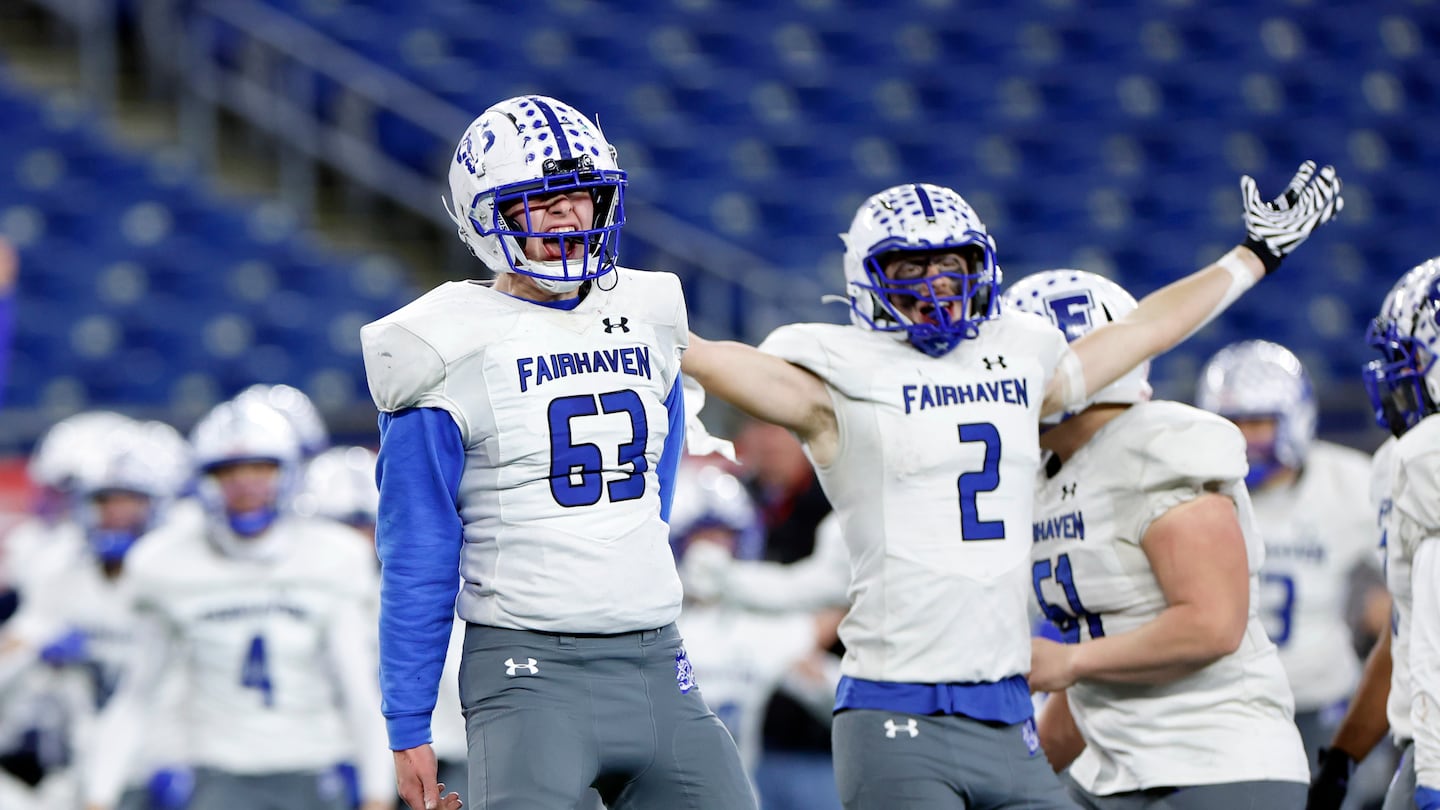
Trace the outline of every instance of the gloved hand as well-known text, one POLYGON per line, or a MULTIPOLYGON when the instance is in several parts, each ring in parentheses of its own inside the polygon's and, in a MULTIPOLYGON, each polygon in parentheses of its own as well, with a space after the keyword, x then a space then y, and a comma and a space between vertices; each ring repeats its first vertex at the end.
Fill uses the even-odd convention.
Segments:
POLYGON ((53 639, 41 648, 39 655, 43 662, 54 667, 62 667, 89 662, 92 658, 89 650, 87 634, 81 630, 72 628, 53 639))
POLYGON ((150 806, 156 810, 182 810, 187 806, 194 791, 195 781, 193 769, 182 766, 158 769, 151 776, 147 784, 150 806))
POLYGON ((1306 810, 1339 810, 1347 794, 1349 781, 1355 767, 1355 761, 1347 752, 1333 748, 1321 748, 1317 757, 1318 768, 1311 782, 1307 797, 1306 810))
POLYGON ((1260 258, 1268 274, 1278 267, 1282 259, 1304 242, 1314 230, 1331 219, 1342 210, 1341 182, 1333 166, 1325 166, 1316 174, 1314 161, 1305 161, 1280 196, 1270 201, 1262 201, 1253 178, 1247 175, 1241 178, 1242 199, 1247 238, 1244 244, 1260 258))

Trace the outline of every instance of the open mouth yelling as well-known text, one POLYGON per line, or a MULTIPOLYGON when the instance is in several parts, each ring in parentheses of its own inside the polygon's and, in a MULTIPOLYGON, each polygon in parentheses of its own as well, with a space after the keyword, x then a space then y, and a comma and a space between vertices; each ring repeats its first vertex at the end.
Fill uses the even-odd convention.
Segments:
MULTIPOLYGON (((559 261, 563 257, 568 260, 578 260, 583 258, 584 254, 585 242, 584 238, 564 238, 556 236, 542 237, 541 243, 547 261, 559 261)), ((575 228, 566 226, 556 229, 550 233, 567 234, 575 232, 575 228)))
POLYGON ((951 302, 944 305, 945 313, 948 317, 946 323, 942 323, 940 309, 934 304, 928 302, 919 304, 916 311, 915 322, 937 326, 941 326, 955 322, 956 303, 951 302))

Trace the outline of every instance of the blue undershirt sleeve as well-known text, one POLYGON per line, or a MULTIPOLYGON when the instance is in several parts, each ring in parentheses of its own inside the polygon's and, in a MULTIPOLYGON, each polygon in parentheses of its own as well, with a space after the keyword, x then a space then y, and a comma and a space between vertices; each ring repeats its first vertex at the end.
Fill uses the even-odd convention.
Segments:
POLYGON ((459 429, 446 411, 432 408, 415 408, 379 416, 380 444, 376 474, 380 497, 375 547, 381 563, 381 600, 379 624, 382 707, 392 750, 410 749, 431 742, 430 725, 455 614, 454 604, 460 585, 459 562, 463 538, 458 506, 459 483, 464 466, 464 448, 459 429))
POLYGON ((668 523, 673 497, 675 482, 679 464, 683 455, 686 431, 686 419, 682 379, 678 375, 664 403, 669 415, 669 428, 656 471, 660 486, 661 517, 668 523))

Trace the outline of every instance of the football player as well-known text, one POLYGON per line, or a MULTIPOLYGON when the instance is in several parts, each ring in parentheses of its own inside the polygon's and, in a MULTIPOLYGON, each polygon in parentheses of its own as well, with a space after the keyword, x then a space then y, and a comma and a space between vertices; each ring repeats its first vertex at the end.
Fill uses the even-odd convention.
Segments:
POLYGON ((450 166, 450 189, 459 235, 495 279, 447 283, 361 331, 367 377, 380 417, 378 552, 382 562, 381 681, 401 795, 416 810, 438 802, 430 723, 454 615, 467 622, 460 686, 469 739, 469 804, 486 810, 571 810, 593 785, 612 809, 753 810, 756 802, 731 737, 696 691, 684 644, 675 626, 682 595, 665 525, 686 420, 679 363, 689 330, 678 277, 616 266, 627 178, 598 127, 565 103, 538 95, 501 101, 480 115, 463 133, 450 166))
POLYGON ((78 485, 83 471, 95 458, 101 457, 135 427, 135 421, 121 414, 108 411, 88 411, 65 418, 46 431, 28 460, 26 473, 37 490, 32 515, 9 532, 4 539, 4 568, 8 580, 22 592, 32 580, 45 578, 66 566, 85 547, 82 531, 74 519, 78 485))
MULTIPOLYGON (((55 559, 55 565, 32 583, 20 611, 0 632, 0 693, 6 694, 6 711, 13 711, 22 694, 38 692, 67 706, 67 743, 84 759, 95 712, 107 701, 129 652, 134 622, 120 577, 126 556, 138 538, 155 524, 188 476, 189 463, 183 440, 169 425, 134 423, 86 449, 86 461, 70 484, 75 522, 83 530, 84 544, 55 559)), ((150 720, 155 733, 148 738, 145 753, 127 775, 128 793, 122 807, 148 807, 150 777, 161 769, 172 769, 184 760, 184 744, 177 738, 174 716, 176 685, 170 684, 164 693, 168 699, 150 720)))
POLYGON ((1037 423, 1041 415, 1073 409, 1149 356, 1173 346, 1228 305, 1334 214, 1341 204, 1334 170, 1306 163, 1279 199, 1263 203, 1249 178, 1242 180, 1247 241, 1210 266, 1147 297, 1134 312, 1070 345, 1050 324, 1023 313, 1000 313, 995 244, 969 205, 953 190, 926 184, 896 185, 862 204, 845 238, 845 265, 853 325, 804 324, 781 327, 758 350, 740 343, 691 339, 683 367, 711 393, 753 415, 798 433, 840 518, 852 568, 851 607, 840 629, 846 650, 833 732, 837 781, 846 808, 1068 807, 1071 803, 1039 751, 1025 673, 1030 669, 1028 564, 1034 475, 1040 464, 1037 423))
MULTIPOLYGON (((1234 424, 1208 412, 1175 402, 1151 401, 1146 362, 1094 394, 1078 412, 1045 419, 1039 445, 1046 454, 1035 492, 1031 582, 1038 603, 1062 638, 1033 640, 1031 687, 1053 693, 1042 712, 1039 735, 1053 769, 1070 769, 1065 781, 1077 803, 1092 810, 1146 806, 1145 798, 1163 796, 1163 807, 1186 810, 1239 806, 1298 809, 1303 803, 1309 776, 1284 670, 1252 599, 1265 553, 1246 492, 1246 441, 1234 424)), ((1091 272, 1057 269, 1028 277, 1006 291, 1009 307, 1047 317, 1071 342, 1136 310, 1135 300, 1120 286, 1091 272)))
POLYGON ((1379 423, 1396 437, 1376 452, 1375 471, 1385 551, 1386 579, 1393 601, 1390 649, 1392 669, 1387 711, 1391 733, 1402 753, 1400 766, 1384 801, 1387 808, 1414 807, 1424 810, 1440 809, 1440 679, 1440 522, 1440 421, 1433 418, 1440 400, 1440 368, 1436 362, 1440 344, 1440 262, 1438 257, 1411 269, 1389 292, 1368 332, 1367 341, 1382 357, 1366 365, 1365 378, 1379 423))
MULTIPOLYGON (((1253 339, 1222 348, 1201 370, 1195 404, 1234 421, 1246 439, 1249 468, 1246 479, 1266 553, 1261 575, 1260 603, 1270 637, 1279 649, 1295 697, 1296 719, 1310 763, 1333 733, 1340 711, 1358 679, 1360 666, 1346 613, 1351 583, 1367 580, 1355 568, 1378 565, 1378 539, 1373 514, 1365 497, 1370 475, 1370 459, 1359 451, 1315 439, 1316 405, 1310 380, 1298 358, 1282 345, 1253 339)), ((1382 584, 1373 597, 1388 603, 1382 584)))
POLYGON ((336 766, 357 753, 364 810, 394 807, 393 774, 385 748, 376 683, 374 625, 376 585, 372 554, 346 528, 330 521, 294 516, 289 506, 299 479, 300 450, 294 431, 280 413, 256 402, 231 402, 219 404, 197 424, 191 438, 206 521, 200 525, 171 521, 140 540, 126 559, 125 577, 137 612, 136 641, 114 697, 103 711, 86 774, 86 797, 91 807, 113 808, 157 690, 173 667, 182 670, 188 688, 183 715, 196 775, 189 810, 269 809, 344 810, 350 806, 336 766))

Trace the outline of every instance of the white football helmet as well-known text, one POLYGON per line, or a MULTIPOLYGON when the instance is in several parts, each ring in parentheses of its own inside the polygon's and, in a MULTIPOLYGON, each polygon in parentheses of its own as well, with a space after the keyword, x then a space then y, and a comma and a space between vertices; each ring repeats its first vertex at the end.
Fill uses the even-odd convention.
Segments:
POLYGON ((719 527, 732 531, 736 535, 734 555, 737 559, 758 559, 763 552, 763 527, 759 513, 744 486, 737 478, 714 465, 696 464, 681 464, 677 475, 669 520, 671 544, 677 557, 682 556, 692 535, 702 529, 719 527))
MULTIPOLYGON (((202 504, 214 520, 230 528, 234 535, 248 538, 264 533, 279 515, 290 508, 298 483, 301 460, 300 443, 289 421, 279 412, 255 400, 233 400, 218 405, 202 418, 191 433, 191 442, 195 465, 200 477, 197 489, 202 504), (272 502, 264 508, 241 514, 230 513, 218 482, 210 473, 221 467, 241 462, 273 462, 279 466, 279 476, 272 502)), ((220 537, 224 551, 242 552, 243 547, 232 537, 220 537)))
POLYGON ((1367 332, 1367 341, 1383 358, 1367 363, 1364 369, 1364 379, 1372 401, 1377 423, 1398 437, 1440 408, 1440 371, 1435 360, 1440 354, 1440 256, 1409 270, 1387 294, 1379 313, 1367 332))
POLYGON ((931 356, 942 356, 964 340, 978 335, 978 324, 997 313, 1000 272, 996 263, 994 242, 969 204, 954 190, 929 184, 907 184, 890 188, 872 196, 859 207, 848 232, 840 236, 845 245, 844 267, 853 324, 897 335, 931 356), (898 252, 928 252, 949 248, 969 257, 971 273, 951 273, 905 281, 889 279, 884 272, 884 258, 898 252), (891 301, 892 296, 911 297, 931 308, 937 323, 916 323, 900 313, 891 301), (933 282, 943 277, 952 281, 953 294, 939 295, 933 282), (951 315, 949 305, 959 303, 959 315, 951 315))
POLYGON ((1202 369, 1197 387, 1196 406, 1230 419, 1271 418, 1276 419, 1276 437, 1272 447, 1249 447, 1247 455, 1250 466, 1246 484, 1255 488, 1282 466, 1298 470, 1304 463, 1316 433, 1317 405, 1311 380, 1297 357, 1284 346, 1263 340, 1249 340, 1228 345, 1215 354, 1202 369))
POLYGON ((290 424, 300 442, 302 456, 306 459, 312 458, 329 447, 330 437, 322 415, 309 397, 300 389, 284 384, 254 384, 236 396, 236 400, 254 400, 266 405, 280 413, 290 424))
POLYGON ((302 490, 295 498, 295 511, 302 515, 323 517, 359 528, 373 528, 378 520, 379 493, 375 478, 377 456, 367 448, 356 446, 343 446, 330 449, 313 459, 306 468, 302 490))
POLYGON ((91 459, 134 427, 135 421, 121 414, 108 411, 91 411, 73 415, 56 423, 40 438, 27 463, 26 474, 38 488, 32 511, 46 523, 55 523, 70 515, 74 505, 75 490, 81 476, 91 459))
POLYGON ((190 472, 188 447, 173 428, 159 422, 148 422, 122 434, 120 439, 97 448, 77 480, 78 501, 77 514, 91 549, 103 563, 119 563, 137 540, 157 524, 166 507, 178 495, 190 472), (114 492, 141 496, 149 501, 148 511, 132 526, 104 526, 99 499, 114 492), (178 448, 173 440, 171 434, 181 443, 178 448))
MULTIPOLYGON (((1082 270, 1059 269, 1039 272, 1023 278, 1007 289, 1003 297, 1003 306, 1044 317, 1064 333, 1067 341, 1072 342, 1101 326, 1119 319, 1137 308, 1137 301, 1123 287, 1102 276, 1082 270)), ((1132 404, 1149 400, 1153 391, 1147 380, 1150 364, 1147 360, 1092 396, 1085 404, 1132 404)), ((1045 416, 1044 424, 1056 424, 1074 413, 1045 416)))
POLYGON ((568 105, 549 97, 529 95, 508 99, 492 106, 471 123, 459 142, 449 172, 452 215, 462 240, 493 273, 516 272, 531 278, 542 288, 556 293, 576 290, 584 282, 608 274, 616 264, 620 228, 625 220, 623 199, 627 179, 616 163, 616 153, 595 124, 568 105), (531 230, 529 208, 531 199, 577 190, 588 191, 594 202, 594 221, 589 229, 560 233, 541 233, 531 230), (523 245, 526 238, 557 239, 560 259, 539 262, 524 255, 523 245), (523 216, 509 219, 503 213, 518 201, 525 204, 523 216), (583 260, 568 259, 568 247, 582 240, 583 260))
POLYGON ((39 441, 27 464, 27 475, 35 484, 60 490, 66 490, 72 487, 88 462, 101 446, 134 428, 135 421, 119 413, 107 411, 90 411, 70 416, 51 427, 39 441))

